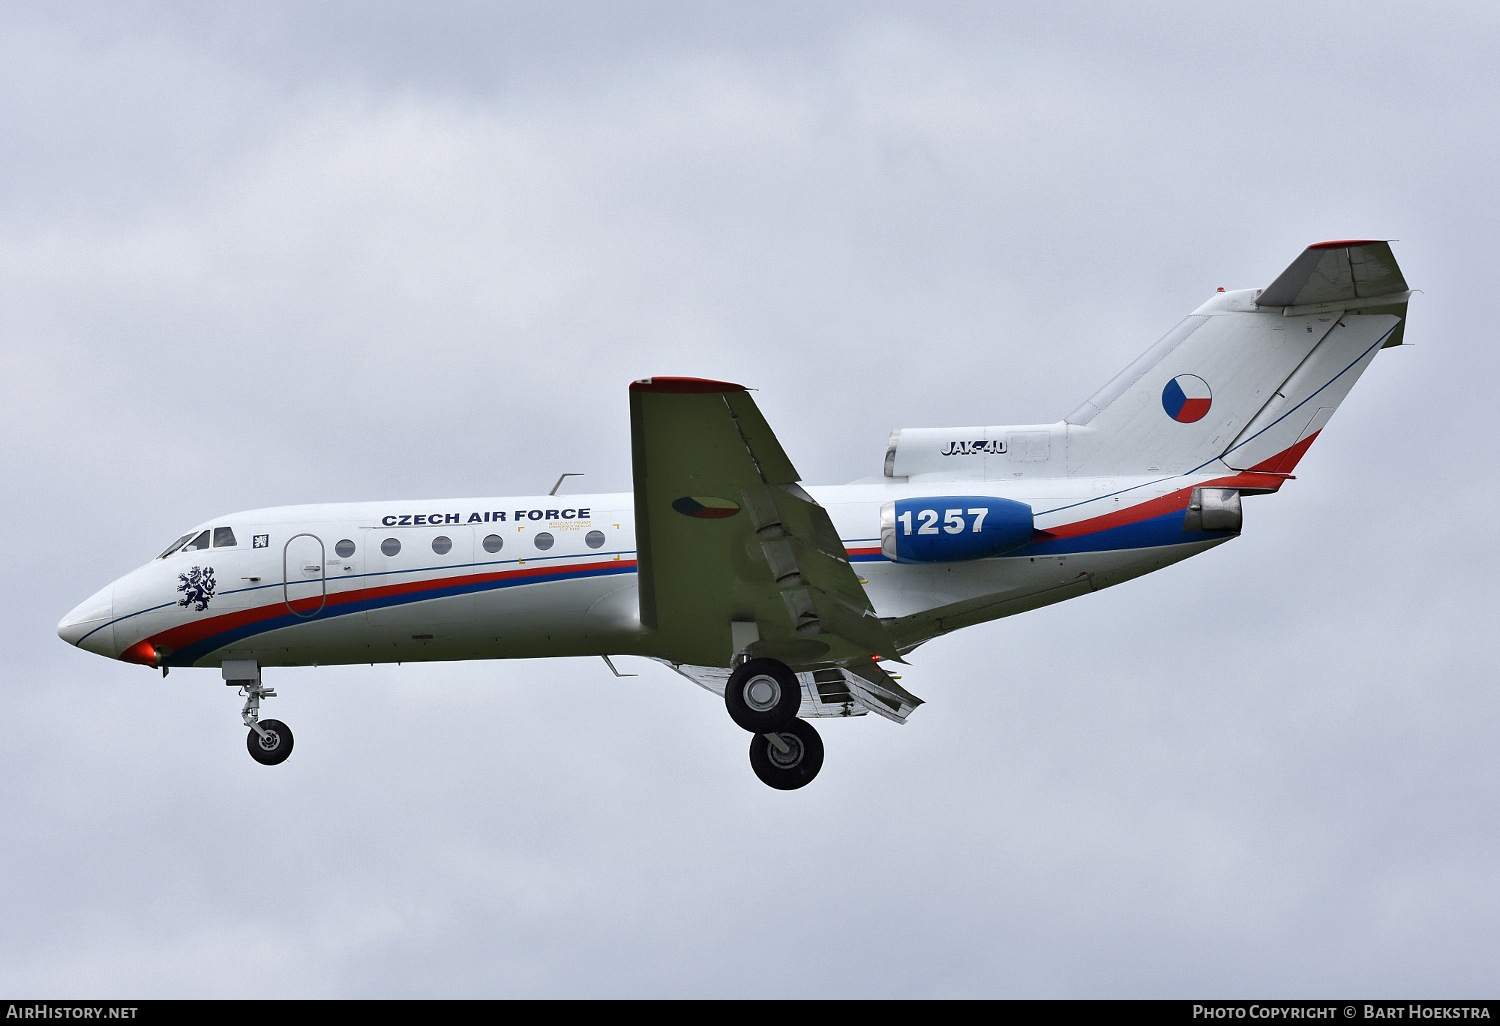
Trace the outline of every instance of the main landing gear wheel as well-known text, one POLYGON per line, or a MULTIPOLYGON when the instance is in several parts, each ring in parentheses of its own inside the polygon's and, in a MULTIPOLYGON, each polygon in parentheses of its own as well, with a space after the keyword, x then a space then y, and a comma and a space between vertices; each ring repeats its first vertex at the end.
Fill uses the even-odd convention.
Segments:
POLYGON ((749 753, 751 765, 758 778, 770 787, 782 790, 795 790, 813 781, 821 768, 824 757, 824 748, 820 736, 811 724, 801 719, 794 719, 786 727, 769 735, 759 734, 752 738, 749 753))
POLYGON ((766 733, 782 729, 795 720, 802 703, 802 688, 795 674, 784 663, 768 658, 757 658, 746 661, 731 673, 724 694, 727 709, 734 722, 743 729, 758 734, 766 733))
POLYGON ((275 765, 284 761, 291 753, 294 742, 292 732, 283 722, 273 719, 259 720, 259 726, 267 733, 264 738, 253 728, 248 731, 247 747, 252 758, 263 765, 275 765))

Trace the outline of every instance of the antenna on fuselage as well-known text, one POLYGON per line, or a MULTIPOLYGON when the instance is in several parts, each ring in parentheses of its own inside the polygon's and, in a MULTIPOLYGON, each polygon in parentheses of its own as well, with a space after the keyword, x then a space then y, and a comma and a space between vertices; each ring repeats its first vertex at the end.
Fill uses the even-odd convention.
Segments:
POLYGON ((572 476, 586 476, 582 473, 573 473, 572 472, 562 474, 552 488, 548 493, 549 496, 556 495, 565 478, 572 476))

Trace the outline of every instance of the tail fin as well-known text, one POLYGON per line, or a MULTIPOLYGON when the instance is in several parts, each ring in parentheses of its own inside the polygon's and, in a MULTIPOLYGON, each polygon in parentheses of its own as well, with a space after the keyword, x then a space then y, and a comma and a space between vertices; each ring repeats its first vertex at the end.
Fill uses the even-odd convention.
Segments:
POLYGON ((1232 468, 1288 473, 1380 348, 1400 344, 1410 292, 1385 241, 1344 241, 1311 245, 1266 289, 1222 293, 1202 306, 1067 418, 1068 474, 1089 476, 1190 472, 1221 458, 1232 468))

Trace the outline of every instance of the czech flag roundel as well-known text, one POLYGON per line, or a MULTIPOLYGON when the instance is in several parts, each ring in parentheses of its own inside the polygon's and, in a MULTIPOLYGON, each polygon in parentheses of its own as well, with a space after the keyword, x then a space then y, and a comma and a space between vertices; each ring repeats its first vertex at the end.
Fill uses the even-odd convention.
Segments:
POLYGON ((1165 387, 1162 396, 1163 407, 1170 417, 1181 423, 1193 423, 1203 418, 1209 410, 1212 402, 1211 390, 1204 380, 1192 374, 1183 374, 1172 379, 1165 387))

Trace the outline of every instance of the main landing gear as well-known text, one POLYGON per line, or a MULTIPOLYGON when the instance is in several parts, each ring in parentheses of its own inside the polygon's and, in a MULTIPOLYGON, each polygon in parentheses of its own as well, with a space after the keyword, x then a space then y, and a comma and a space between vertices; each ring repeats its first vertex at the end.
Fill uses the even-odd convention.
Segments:
POLYGON ((795 673, 783 663, 768 657, 745 660, 732 671, 725 689, 725 702, 729 714, 736 724, 753 734, 749 753, 752 769, 763 783, 780 790, 793 790, 809 784, 820 770, 825 755, 821 738, 811 724, 796 717, 802 702, 802 688, 795 673))
POLYGON ((813 781, 821 768, 824 757, 824 748, 820 736, 811 724, 802 719, 793 719, 789 725, 777 731, 752 736, 749 752, 750 763, 758 778, 767 785, 778 790, 795 790, 813 781))
POLYGON ((282 722, 275 719, 259 720, 259 707, 261 698, 276 697, 274 690, 261 683, 259 664, 252 660, 225 660, 221 668, 226 685, 239 687, 241 695, 247 697, 241 715, 249 730, 247 737, 247 748, 252 758, 264 765, 275 765, 284 761, 291 753, 294 742, 292 731, 282 722))
POLYGON ((794 672, 784 664, 774 659, 756 658, 743 662, 731 672, 724 694, 727 709, 734 722, 743 729, 756 733, 763 733, 780 729, 796 719, 802 700, 802 688, 794 672))

